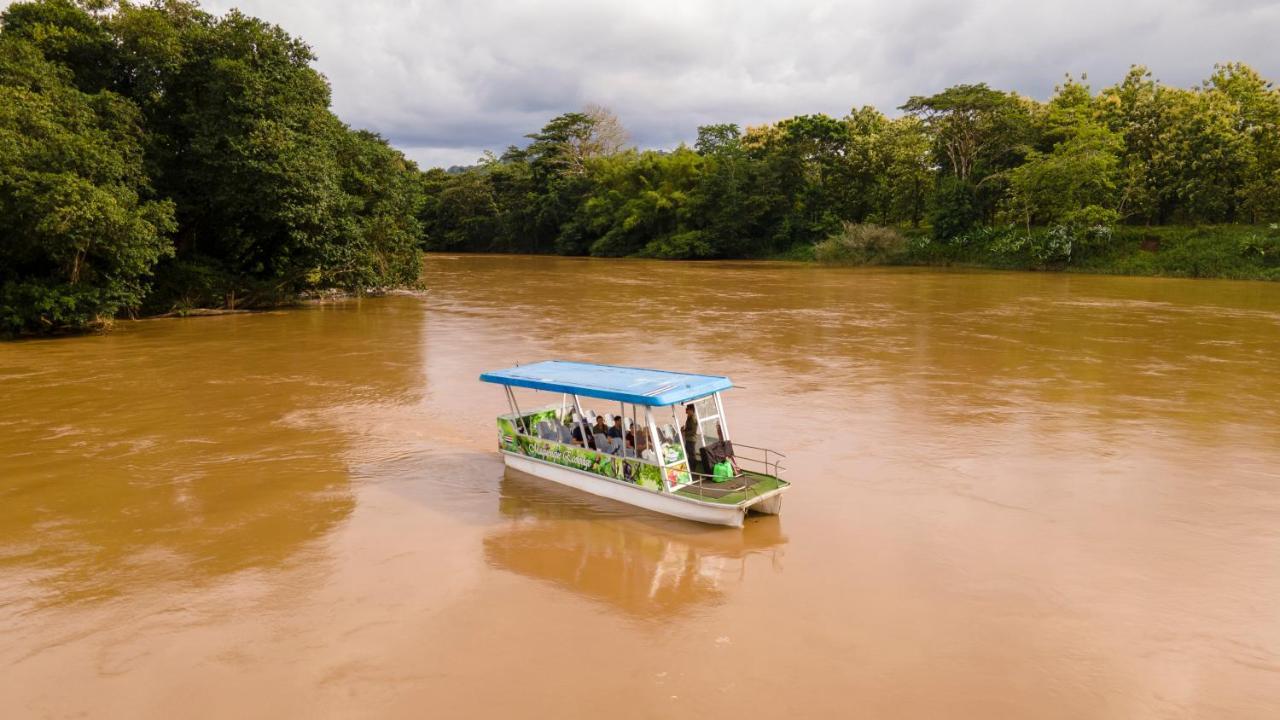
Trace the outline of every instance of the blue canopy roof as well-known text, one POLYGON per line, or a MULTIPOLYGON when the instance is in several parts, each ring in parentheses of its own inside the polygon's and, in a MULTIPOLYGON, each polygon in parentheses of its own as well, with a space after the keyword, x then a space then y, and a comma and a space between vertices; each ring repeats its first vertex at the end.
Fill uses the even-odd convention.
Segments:
POLYGON ((666 406, 699 398, 733 387, 728 377, 680 373, 649 369, 552 360, 484 373, 479 377, 482 381, 512 386, 572 394, 650 406, 666 406))

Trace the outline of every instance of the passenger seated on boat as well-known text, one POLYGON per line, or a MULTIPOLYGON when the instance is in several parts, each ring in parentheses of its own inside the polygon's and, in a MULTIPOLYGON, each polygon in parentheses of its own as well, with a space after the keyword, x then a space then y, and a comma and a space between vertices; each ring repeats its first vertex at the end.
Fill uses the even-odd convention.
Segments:
POLYGON ((552 440, 558 440, 559 438, 558 433, 553 430, 551 423, 545 420, 537 422, 537 429, 538 435, 541 439, 552 440))
POLYGON ((609 442, 609 438, 604 437, 604 433, 591 433, 591 447, 593 447, 601 452, 612 452, 613 443, 609 442))
POLYGON ((584 445, 583 435, 584 429, 584 424, 580 416, 575 411, 570 411, 566 418, 566 426, 561 428, 562 441, 566 443, 580 446, 584 445))
POLYGON ((621 416, 614 417, 614 425, 605 427, 602 432, 600 423, 592 428, 597 449, 616 455, 621 453, 624 446, 621 428, 621 416))
POLYGON ((607 435, 609 431, 609 427, 603 415, 597 415, 595 419, 595 423, 592 428, 592 432, 595 434, 607 435))
POLYGON ((625 440, 625 446, 621 452, 622 457, 633 458, 637 457, 637 453, 635 447, 633 438, 629 436, 625 440))
POLYGON ((671 423, 666 423, 660 430, 660 443, 664 446, 678 447, 678 443, 675 428, 671 423))

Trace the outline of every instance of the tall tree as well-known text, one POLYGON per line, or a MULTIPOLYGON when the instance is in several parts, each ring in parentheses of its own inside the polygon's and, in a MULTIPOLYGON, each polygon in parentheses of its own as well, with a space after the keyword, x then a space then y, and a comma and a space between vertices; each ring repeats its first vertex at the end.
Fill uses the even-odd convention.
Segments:
POLYGON ((130 102, 107 90, 85 93, 74 85, 71 71, 45 59, 36 46, 7 32, 0 36, 0 333, 51 330, 90 326, 108 321, 119 311, 139 307, 148 288, 150 275, 158 260, 171 252, 166 236, 173 228, 173 206, 167 201, 152 201, 142 163, 140 115, 130 102))
POLYGON ((1014 95, 994 90, 983 84, 954 86, 932 96, 913 96, 901 108, 910 115, 919 119, 933 136, 941 175, 951 178, 934 198, 934 234, 943 239, 958 234, 982 219, 992 219, 1003 192, 1004 171, 1019 164, 1032 140, 1030 114, 1027 104, 1014 95))
POLYGON ((942 166, 948 173, 966 182, 978 182, 986 174, 998 169, 1001 160, 1026 140, 1027 114, 1013 95, 991 89, 984 82, 974 85, 958 85, 931 96, 913 96, 900 108, 909 114, 920 119, 934 136, 942 166))
POLYGON ((607 107, 597 104, 587 104, 581 112, 591 120, 591 132, 583 143, 581 154, 587 157, 596 157, 613 155, 623 151, 630 145, 631 136, 616 114, 607 107))
POLYGON ((931 152, 931 143, 928 133, 920 121, 909 116, 891 120, 882 136, 883 154, 888 157, 880 204, 882 208, 882 222, 908 222, 918 227, 923 219, 930 200, 936 168, 931 152), (887 195, 889 201, 882 199, 887 195))
POLYGON ((1237 191, 1240 209, 1237 219, 1255 223, 1280 219, 1280 92, 1252 68, 1242 63, 1225 63, 1217 66, 1205 85, 1207 91, 1222 95, 1232 106, 1233 133, 1244 139, 1246 147, 1241 150, 1243 167, 1237 191))

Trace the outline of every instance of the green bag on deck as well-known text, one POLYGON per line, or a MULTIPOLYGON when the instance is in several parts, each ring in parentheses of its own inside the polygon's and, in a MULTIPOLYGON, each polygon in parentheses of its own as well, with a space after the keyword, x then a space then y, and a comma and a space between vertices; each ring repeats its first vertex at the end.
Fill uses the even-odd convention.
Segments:
POLYGON ((727 459, 713 465, 713 476, 714 482, 720 483, 725 482, 732 478, 734 474, 734 470, 732 465, 727 459))

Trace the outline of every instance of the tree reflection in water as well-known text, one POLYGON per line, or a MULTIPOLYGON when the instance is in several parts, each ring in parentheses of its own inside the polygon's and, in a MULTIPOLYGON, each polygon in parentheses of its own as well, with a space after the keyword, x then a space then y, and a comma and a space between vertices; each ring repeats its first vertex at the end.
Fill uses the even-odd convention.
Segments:
POLYGON ((126 324, 112 334, 0 346, 0 426, 0 459, 0 584, 15 608, 57 606, 124 598, 168 588, 201 586, 240 572, 276 569, 315 545, 354 511, 356 500, 345 455, 356 428, 338 409, 355 404, 366 408, 410 402, 419 391, 421 304, 407 302, 349 303, 288 312, 126 324))

